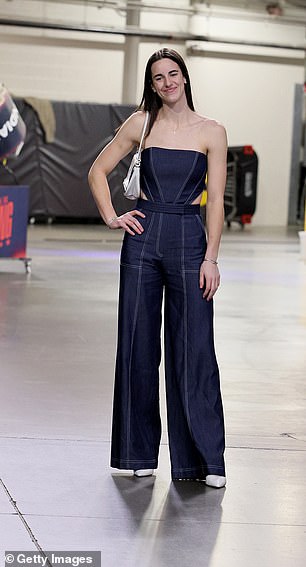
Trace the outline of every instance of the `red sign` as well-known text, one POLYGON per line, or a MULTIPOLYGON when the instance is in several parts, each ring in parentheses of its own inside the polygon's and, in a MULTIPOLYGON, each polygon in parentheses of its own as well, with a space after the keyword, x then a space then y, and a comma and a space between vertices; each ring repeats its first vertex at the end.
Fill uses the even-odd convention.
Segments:
POLYGON ((13 220, 14 206, 14 202, 9 200, 9 197, 6 195, 0 198, 0 249, 4 246, 9 246, 11 242, 11 239, 13 231, 13 220))
POLYGON ((24 258, 26 253, 27 221, 28 223, 28 194, 29 190, 28 186, 0 186, 0 258, 24 258))

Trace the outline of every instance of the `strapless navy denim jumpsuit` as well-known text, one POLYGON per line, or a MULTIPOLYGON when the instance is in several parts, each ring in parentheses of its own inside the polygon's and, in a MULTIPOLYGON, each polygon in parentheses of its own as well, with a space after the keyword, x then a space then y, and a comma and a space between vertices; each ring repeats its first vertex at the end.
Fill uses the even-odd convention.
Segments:
POLYGON ((199 287, 199 271, 206 249, 206 237, 198 205, 191 204, 203 191, 207 166, 206 155, 197 151, 149 147, 142 151, 141 187, 148 200, 139 199, 135 207, 146 215, 144 219, 138 217, 145 231, 133 236, 125 233, 121 254, 118 335, 112 433, 111 466, 120 469, 157 469, 161 429, 159 405, 159 367, 161 359, 161 340, 162 302, 164 298, 165 369, 168 433, 172 478, 205 478, 207 474, 225 475, 224 462, 224 426, 218 367, 215 354, 213 332, 213 302, 202 298, 203 291, 199 287))

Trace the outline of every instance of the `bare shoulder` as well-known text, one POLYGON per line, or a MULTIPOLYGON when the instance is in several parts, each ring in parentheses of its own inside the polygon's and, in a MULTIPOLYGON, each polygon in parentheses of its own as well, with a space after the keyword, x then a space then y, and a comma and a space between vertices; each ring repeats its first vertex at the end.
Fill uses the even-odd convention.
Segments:
POLYGON ((201 122, 201 125, 203 129, 208 130, 212 134, 217 136, 221 136, 225 134, 226 130, 223 124, 219 121, 215 119, 210 117, 202 116, 198 114, 198 117, 201 122))
POLYGON ((223 148, 227 146, 227 137, 226 130, 223 124, 219 121, 213 118, 208 117, 199 115, 198 116, 201 122, 201 130, 204 142, 208 150, 218 147, 219 148, 223 148))
POLYGON ((142 110, 138 110, 134 112, 126 119, 125 124, 131 123, 134 127, 138 125, 142 125, 143 122, 145 118, 145 112, 142 110))
POLYGON ((118 134, 127 136, 131 140, 136 144, 139 142, 145 118, 145 112, 141 110, 140 111, 136 111, 127 118, 120 128, 118 134))

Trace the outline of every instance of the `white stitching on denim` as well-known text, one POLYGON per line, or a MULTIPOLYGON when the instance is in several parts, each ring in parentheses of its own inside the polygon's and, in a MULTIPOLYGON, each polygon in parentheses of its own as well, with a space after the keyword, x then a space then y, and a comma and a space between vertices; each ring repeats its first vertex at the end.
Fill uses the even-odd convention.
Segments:
POLYGON ((224 470, 224 466, 220 465, 208 464, 204 464, 206 465, 200 465, 196 467, 191 467, 177 468, 173 468, 173 472, 178 473, 182 473, 192 471, 199 471, 197 470, 205 471, 209 468, 210 469, 215 468, 224 470))
POLYGON ((152 148, 149 149, 150 156, 150 160, 151 168, 156 185, 162 202, 165 202, 164 196, 162 191, 157 177, 156 174, 153 162, 153 155, 152 148))
MULTIPOLYGON (((145 187, 150 197, 150 201, 151 199, 154 203, 154 199, 150 190, 149 185, 147 181, 146 177, 143 173, 143 178, 145 185, 145 187)), ((143 192, 146 194, 144 190, 143 192)))
POLYGON ((141 459, 124 459, 113 457, 111 458, 112 462, 121 463, 119 464, 123 463, 127 464, 128 463, 153 463, 153 464, 157 462, 157 459, 152 459, 148 460, 144 459, 140 460, 141 459))
POLYGON ((195 215, 196 218, 201 227, 203 232, 204 232, 204 233, 206 237, 206 233, 204 225, 200 215, 195 215))
MULTIPOLYGON (((205 188, 200 190, 202 191, 195 196, 195 193, 197 189, 203 182, 204 175, 198 182, 194 188, 194 189, 187 199, 186 204, 192 203, 202 192, 203 194, 203 190, 206 189, 206 185, 203 187, 205 188)), ((207 159, 206 157, 205 171, 204 169, 206 175, 207 169, 207 159)))
POLYGON ((191 194, 189 196, 185 204, 192 204, 193 201, 203 193, 203 191, 206 187, 204 185, 204 189, 201 189, 200 193, 199 193, 195 195, 195 193, 197 189, 203 182, 203 178, 199 180, 191 194))
POLYGON ((178 200, 182 193, 192 174, 195 168, 195 167, 198 157, 197 153, 194 157, 192 166, 187 176, 183 182, 179 191, 178 192, 174 201, 174 205, 178 200))
POLYGON ((162 259, 163 255, 160 251, 160 239, 162 227, 163 218, 163 214, 161 213, 159 213, 159 219, 157 235, 156 242, 156 254, 160 257, 161 257, 162 259))
POLYGON ((138 265, 131 264, 123 262, 121 262, 120 265, 123 266, 130 268, 133 268, 139 270, 140 268, 140 266, 138 265))
POLYGON ((130 430, 131 408, 131 377, 132 355, 137 319, 139 305, 140 295, 141 281, 143 260, 144 252, 146 243, 150 234, 154 219, 156 213, 153 213, 147 231, 146 237, 143 244, 142 249, 140 256, 139 269, 137 285, 136 298, 135 308, 134 313, 133 326, 131 336, 130 358, 129 363, 129 370, 128 381, 129 387, 128 392, 127 415, 127 454, 129 461, 130 439, 130 430))
POLYGON ((184 398, 186 411, 186 415, 189 428, 191 434, 191 424, 189 407, 188 392, 188 365, 187 348, 188 344, 187 323, 187 318, 188 314, 187 307, 186 275, 185 274, 185 226, 184 222, 185 218, 182 214, 181 226, 182 224, 182 245, 181 264, 181 268, 183 288, 184 297, 183 314, 184 336, 184 398))

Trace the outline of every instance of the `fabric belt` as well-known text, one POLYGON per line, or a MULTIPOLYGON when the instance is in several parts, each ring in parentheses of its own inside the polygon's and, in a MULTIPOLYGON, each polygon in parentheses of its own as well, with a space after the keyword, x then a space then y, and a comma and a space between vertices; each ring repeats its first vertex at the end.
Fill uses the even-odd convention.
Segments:
POLYGON ((139 209, 155 212, 171 214, 200 214, 200 205, 189 205, 169 203, 163 203, 155 202, 139 198, 137 202, 136 208, 141 208, 139 209))

